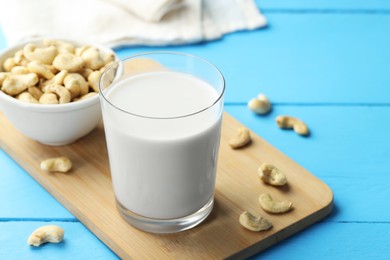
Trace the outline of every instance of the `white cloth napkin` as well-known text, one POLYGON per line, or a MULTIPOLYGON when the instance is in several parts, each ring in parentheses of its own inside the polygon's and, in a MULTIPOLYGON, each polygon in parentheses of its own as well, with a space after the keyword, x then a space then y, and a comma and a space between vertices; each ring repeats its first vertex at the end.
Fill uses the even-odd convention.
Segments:
POLYGON ((267 25, 265 18, 260 12, 252 0, 99 0, 0 0, 0 23, 8 45, 38 37, 46 37, 79 40, 104 44, 110 47, 114 47, 126 45, 168 45, 192 43, 219 38, 224 34, 240 30, 253 30, 267 25))

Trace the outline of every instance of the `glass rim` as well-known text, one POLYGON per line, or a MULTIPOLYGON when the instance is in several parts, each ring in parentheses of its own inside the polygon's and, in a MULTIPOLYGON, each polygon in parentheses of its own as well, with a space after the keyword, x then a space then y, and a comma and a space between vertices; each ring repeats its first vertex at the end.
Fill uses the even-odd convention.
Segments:
POLYGON ((144 52, 125 57, 118 60, 109 65, 103 72, 100 77, 98 83, 99 96, 100 96, 110 105, 116 109, 128 114, 142 118, 151 119, 177 119, 189 117, 199 114, 215 106, 222 98, 225 92, 226 86, 225 78, 221 72, 214 64, 207 60, 198 56, 191 54, 179 52, 165 51, 152 51, 148 52, 144 52), (134 59, 138 57, 143 57, 153 55, 161 55, 159 54, 166 55, 173 55, 195 59, 200 61, 210 66, 216 73, 219 77, 222 84, 222 91, 218 92, 218 97, 209 105, 199 110, 192 113, 177 116, 165 117, 147 116, 135 113, 130 112, 121 108, 120 108, 107 99, 105 94, 103 93, 102 84, 102 78, 113 68, 123 62, 134 59))

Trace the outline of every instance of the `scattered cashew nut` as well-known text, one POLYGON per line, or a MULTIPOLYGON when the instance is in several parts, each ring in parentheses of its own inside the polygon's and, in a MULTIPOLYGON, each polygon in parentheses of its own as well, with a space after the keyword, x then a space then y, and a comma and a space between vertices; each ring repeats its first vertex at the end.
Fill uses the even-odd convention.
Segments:
POLYGON ((238 129, 238 133, 237 136, 229 140, 229 145, 234 149, 242 148, 251 142, 251 138, 250 133, 248 129, 243 127, 238 129))
POLYGON ((282 186, 286 184, 287 183, 287 179, 284 173, 274 166, 270 164, 266 163, 264 163, 259 167, 258 171, 260 179, 266 183, 267 183, 274 186, 282 186))
POLYGON ((288 200, 278 201, 273 199, 269 194, 265 193, 259 196, 259 202, 262 208, 266 211, 270 213, 284 213, 292 209, 293 202, 292 204, 292 202, 288 200))
POLYGON ((288 116, 279 116, 276 118, 276 122, 279 127, 283 129, 293 129, 296 133, 300 135, 305 136, 309 135, 309 129, 305 123, 299 119, 294 117, 288 116))
POLYGON ((249 101, 248 104, 249 109, 256 113, 257 114, 266 114, 270 112, 271 108, 271 104, 268 98, 263 94, 259 94, 257 98, 254 98, 249 101))
POLYGON ((249 230, 258 232, 259 231, 270 230, 268 229, 272 228, 272 223, 268 220, 266 218, 260 217, 262 216, 257 217, 250 213, 246 211, 245 211, 240 215, 239 219, 239 223, 244 227, 249 230))
POLYGON ((64 230, 60 227, 55 225, 47 225, 39 228, 32 232, 32 233, 28 238, 27 242, 30 246, 34 246, 37 247, 43 244, 48 242, 53 243, 58 243, 62 241, 63 241, 64 234, 64 230))
POLYGON ((44 160, 40 163, 40 168, 43 170, 50 172, 67 172, 71 170, 72 166, 72 162, 66 157, 58 157, 54 158, 51 158, 44 160))

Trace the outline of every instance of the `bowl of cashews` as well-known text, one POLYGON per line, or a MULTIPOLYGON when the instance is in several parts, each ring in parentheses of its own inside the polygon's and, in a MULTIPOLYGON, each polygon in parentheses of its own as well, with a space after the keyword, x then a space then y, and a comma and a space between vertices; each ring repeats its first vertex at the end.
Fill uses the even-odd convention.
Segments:
POLYGON ((43 144, 55 146, 69 144, 90 133, 99 123, 101 119, 101 112, 98 91, 98 83, 101 75, 105 68, 118 59, 115 53, 110 49, 102 45, 86 43, 71 40, 55 39, 37 39, 32 41, 18 44, 3 50, 0 54, 0 110, 15 128, 26 136, 43 144))

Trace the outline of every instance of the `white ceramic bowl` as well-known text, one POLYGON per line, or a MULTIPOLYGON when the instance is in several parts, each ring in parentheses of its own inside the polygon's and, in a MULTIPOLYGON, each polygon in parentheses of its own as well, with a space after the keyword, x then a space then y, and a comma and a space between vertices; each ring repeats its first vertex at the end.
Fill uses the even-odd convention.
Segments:
MULTIPOLYGON (((0 110, 17 130, 21 132, 25 135, 41 143, 56 146, 69 144, 86 135, 90 132, 97 126, 101 119, 101 112, 99 99, 99 95, 80 101, 63 104, 53 104, 49 105, 43 104, 33 104, 20 101, 13 97, 6 94, 0 90, 0 110)), ((24 42, 6 49, 0 53, 0 64, 2 64, 6 58, 13 56, 15 52, 23 48, 28 42, 24 42)), ((114 53, 111 49, 100 45, 74 41, 64 39, 63 41, 69 42, 76 46, 90 45, 98 48, 103 53, 114 53)), ((33 43, 42 43, 41 39, 29 42, 33 43)))

